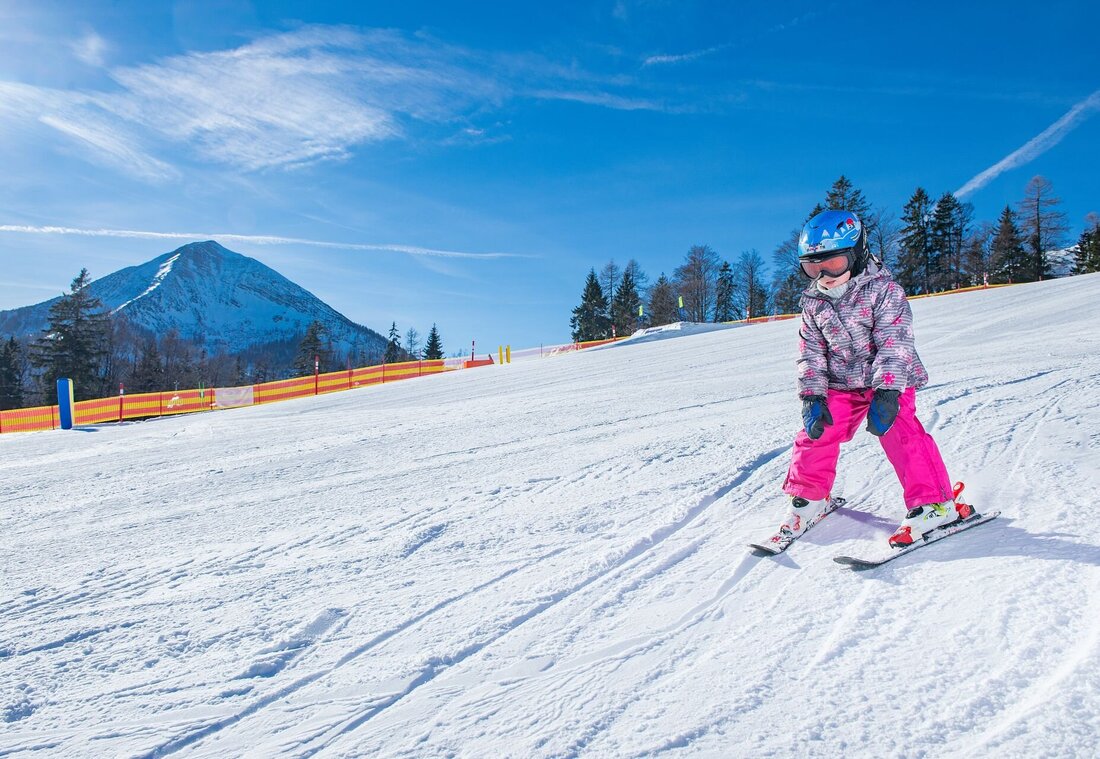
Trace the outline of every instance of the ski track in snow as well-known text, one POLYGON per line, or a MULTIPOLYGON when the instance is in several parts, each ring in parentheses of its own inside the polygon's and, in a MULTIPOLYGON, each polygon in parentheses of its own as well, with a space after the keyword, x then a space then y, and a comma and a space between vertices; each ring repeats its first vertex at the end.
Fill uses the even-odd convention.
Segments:
POLYGON ((794 321, 692 335, 247 409, 66 433, 0 437, 0 533, 11 538, 0 567, 0 756, 650 756, 666 753, 732 756, 1088 756, 1100 739, 1100 544, 1091 536, 1100 507, 1080 495, 1100 489, 1100 375, 1092 364, 1100 349, 1088 314, 1100 291, 1100 276, 1086 277, 914 302, 918 347, 934 381, 918 395, 918 412, 978 510, 1003 510, 1003 518, 869 572, 853 574, 831 558, 884 539, 901 515, 901 492, 876 440, 862 433, 843 450, 838 489, 849 501, 780 557, 753 557, 745 544, 771 532, 785 504, 780 490, 799 410, 793 391, 794 321))

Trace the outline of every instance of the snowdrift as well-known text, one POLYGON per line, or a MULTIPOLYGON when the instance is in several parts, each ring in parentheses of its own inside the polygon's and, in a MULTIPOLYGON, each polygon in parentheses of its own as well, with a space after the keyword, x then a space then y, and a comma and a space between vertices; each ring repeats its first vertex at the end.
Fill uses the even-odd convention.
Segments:
POLYGON ((751 557, 744 544, 771 532, 783 506, 780 488, 800 410, 794 392, 795 320, 715 331, 238 410, 135 424, 0 438, 0 756, 639 756, 666 753, 714 756, 1090 756, 1100 740, 1100 456, 1100 354, 1093 306, 1100 298, 1100 275, 1082 277, 914 302, 918 346, 933 382, 918 395, 918 411, 977 508, 1003 510, 1002 518, 870 572, 853 574, 831 558, 885 538, 901 516, 901 492, 875 439, 861 433, 842 454, 842 490, 849 503, 778 559, 751 557))

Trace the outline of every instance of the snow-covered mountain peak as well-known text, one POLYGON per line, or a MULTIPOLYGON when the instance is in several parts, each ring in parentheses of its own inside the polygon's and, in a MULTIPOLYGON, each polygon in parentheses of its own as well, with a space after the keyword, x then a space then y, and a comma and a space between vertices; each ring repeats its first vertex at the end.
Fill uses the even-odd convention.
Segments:
MULTIPOLYGON (((161 336, 174 329, 182 338, 202 344, 209 351, 237 352, 252 346, 296 339, 314 319, 325 324, 335 349, 343 351, 357 350, 367 352, 385 345, 383 336, 346 318, 311 293, 259 261, 227 249, 212 239, 187 244, 144 263, 109 274, 88 285, 91 291, 113 314, 122 314, 135 326, 161 336)), ((49 308, 56 299, 32 306, 0 313, 0 333, 28 337, 38 336, 47 325, 49 308)))

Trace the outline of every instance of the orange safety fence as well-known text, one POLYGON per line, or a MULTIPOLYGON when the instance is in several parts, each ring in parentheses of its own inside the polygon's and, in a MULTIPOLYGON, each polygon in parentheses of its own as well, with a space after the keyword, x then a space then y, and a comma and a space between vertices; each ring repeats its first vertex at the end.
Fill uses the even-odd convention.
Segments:
POLYGON ((37 431, 54 429, 59 426, 59 413, 57 405, 0 411, 0 433, 37 431))
POLYGON ((1003 283, 1001 284, 977 285, 939 292, 908 296, 909 300, 948 295, 959 293, 972 292, 1006 287, 1010 287, 1014 283, 1003 283))
MULTIPOLYGON (((345 370, 318 375, 251 385, 251 404, 260 404, 327 393, 441 373, 444 369, 444 360, 421 360, 345 370)), ((134 394, 80 401, 74 404, 74 425, 83 426, 134 419, 207 411, 217 407, 217 390, 212 388, 134 394)), ((0 411, 0 433, 51 430, 59 427, 58 405, 23 409, 0 411)))
POLYGON ((74 423, 78 426, 121 421, 129 419, 154 417, 210 410, 214 392, 208 389, 189 389, 187 390, 155 392, 81 401, 75 403, 74 423))

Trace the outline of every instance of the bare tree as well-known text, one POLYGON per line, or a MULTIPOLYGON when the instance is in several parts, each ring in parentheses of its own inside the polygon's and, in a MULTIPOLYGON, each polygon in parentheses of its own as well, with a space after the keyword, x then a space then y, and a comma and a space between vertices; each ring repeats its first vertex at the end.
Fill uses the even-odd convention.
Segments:
POLYGON ((766 315, 768 297, 765 282, 765 266, 762 258, 756 249, 741 253, 737 266, 736 279, 739 285, 737 289, 741 305, 746 318, 752 318, 766 315))
POLYGON ((716 294, 717 278, 720 262, 718 254, 707 245, 693 245, 686 254, 684 263, 675 270, 674 277, 683 301, 688 320, 701 323, 709 321, 713 308, 716 294))
POLYGON ((405 332, 405 349, 410 357, 419 355, 420 351, 420 337, 418 332, 415 328, 411 327, 405 332))
POLYGON ((601 270, 598 281, 609 304, 614 299, 615 290, 619 283, 622 270, 612 258, 604 266, 601 270))
POLYGON ((901 234, 901 226, 894 213, 885 209, 874 209, 869 213, 870 223, 866 224, 868 249, 875 258, 891 269, 898 256, 898 246, 901 234))
POLYGON ((799 308, 801 294, 807 283, 807 279, 801 274, 798 256, 798 244, 801 233, 800 229, 795 228, 776 248, 772 255, 772 265, 773 277, 771 289, 776 310, 781 313, 796 313, 799 308))
POLYGON ((1021 231, 1025 246, 1032 258, 1033 274, 1035 279, 1040 280, 1051 276, 1050 266, 1046 259, 1046 252, 1063 247, 1068 229, 1065 214, 1055 208, 1062 200, 1054 195, 1052 184, 1042 176, 1034 176, 1025 189, 1025 195, 1018 207, 1021 231))

